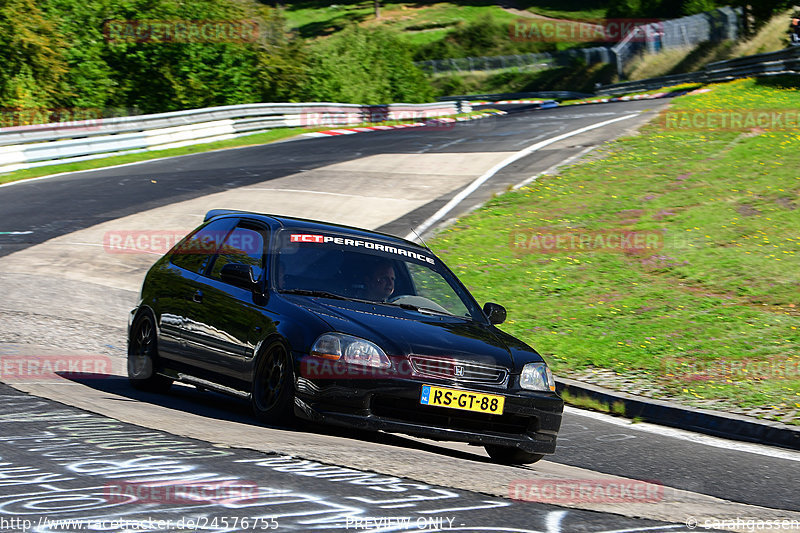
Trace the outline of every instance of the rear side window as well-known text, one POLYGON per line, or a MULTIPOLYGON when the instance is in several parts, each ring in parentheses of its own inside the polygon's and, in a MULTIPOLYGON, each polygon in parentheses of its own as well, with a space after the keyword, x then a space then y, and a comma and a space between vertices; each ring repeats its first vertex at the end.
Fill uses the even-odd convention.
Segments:
POLYGON ((240 225, 231 232, 220 249, 209 276, 215 279, 221 279, 220 272, 225 265, 231 263, 243 263, 251 266, 253 270, 255 279, 260 279, 264 269, 264 244, 265 240, 263 231, 252 227, 240 225))
POLYGON ((170 258, 171 263, 181 268, 200 274, 204 273, 220 246, 229 232, 231 227, 235 221, 231 219, 221 219, 210 223, 189 236, 175 248, 170 258))

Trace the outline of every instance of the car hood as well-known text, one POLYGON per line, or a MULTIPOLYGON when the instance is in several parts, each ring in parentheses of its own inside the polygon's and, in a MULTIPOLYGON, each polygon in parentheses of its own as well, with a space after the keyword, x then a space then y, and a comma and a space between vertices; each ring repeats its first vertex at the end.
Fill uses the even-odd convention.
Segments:
MULTIPOLYGON (((330 325, 332 330, 366 339, 376 343, 390 356, 417 354, 470 360, 483 363, 501 365, 514 371, 515 363, 512 349, 492 326, 457 317, 423 313, 398 307, 385 305, 304 297, 291 297, 294 303, 303 307, 330 325)), ((534 352, 531 356, 538 357, 534 352)))

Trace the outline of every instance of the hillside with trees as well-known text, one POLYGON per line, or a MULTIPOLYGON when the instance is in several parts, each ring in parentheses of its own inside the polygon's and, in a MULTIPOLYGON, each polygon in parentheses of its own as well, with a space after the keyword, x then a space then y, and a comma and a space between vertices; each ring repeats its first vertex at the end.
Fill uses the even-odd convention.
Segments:
MULTIPOLYGON (((414 102, 430 101, 436 94, 429 80, 413 61, 482 55, 499 55, 564 48, 570 43, 519 42, 509 38, 508 26, 524 8, 533 15, 564 17, 667 17, 707 10, 723 3, 715 0, 519 0, 516 10, 481 1, 449 3, 386 3, 367 0, 334 4, 316 1, 194 0, 2 0, 0 12, 0 108, 10 111, 32 109, 95 109, 100 115, 146 113, 242 103, 280 101, 334 101, 373 104, 395 101, 414 102), (226 38, 176 36, 177 26, 195 21, 238 21, 255 28, 255 32, 226 38), (152 29, 161 24, 173 27, 163 35, 152 29)), ((756 23, 789 4, 789 0, 762 0, 747 4, 748 20, 756 23)))

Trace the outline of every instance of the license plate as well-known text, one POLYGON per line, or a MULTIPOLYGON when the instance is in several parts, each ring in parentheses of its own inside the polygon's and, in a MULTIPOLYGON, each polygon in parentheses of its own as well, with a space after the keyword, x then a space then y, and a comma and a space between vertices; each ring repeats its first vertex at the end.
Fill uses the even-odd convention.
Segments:
POLYGON ((420 403, 424 405, 429 405, 485 413, 495 414, 499 415, 503 413, 504 405, 504 397, 496 395, 464 391, 428 385, 423 385, 421 393, 420 403))

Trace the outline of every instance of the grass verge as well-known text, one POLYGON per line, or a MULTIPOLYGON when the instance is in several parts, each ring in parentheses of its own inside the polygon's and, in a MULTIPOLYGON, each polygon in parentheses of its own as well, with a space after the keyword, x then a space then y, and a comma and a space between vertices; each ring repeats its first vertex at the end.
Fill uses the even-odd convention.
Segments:
POLYGON ((573 66, 550 68, 541 70, 511 69, 500 72, 473 72, 438 74, 430 78, 437 95, 442 97, 453 95, 529 92, 553 90, 569 90, 593 94, 596 84, 607 84, 617 81, 614 65, 600 64, 587 65, 576 62, 573 66))
POLYGON ((19 170, 0 175, 0 183, 5 183, 60 173, 81 171, 126 164, 141 161, 192 154, 236 147, 265 144, 315 130, 301 130, 294 128, 279 128, 268 132, 221 141, 200 144, 177 148, 113 156, 85 161, 81 161, 19 170))
POLYGON ((563 390, 560 394, 565 403, 575 407, 620 416, 625 416, 626 411, 624 402, 618 401, 611 404, 592 398, 586 396, 574 395, 566 390, 563 390))
MULTIPOLYGON (((480 300, 500 301, 508 307, 510 319, 502 328, 530 342, 546 357, 556 373, 570 378, 597 374, 600 384, 658 397, 671 397, 700 407, 720 408, 796 424, 800 422, 800 182, 800 131, 797 126, 772 131, 755 127, 732 131, 690 128, 658 120, 643 128, 639 135, 618 140, 599 150, 596 159, 564 168, 558 175, 542 177, 526 188, 497 197, 438 236, 431 244, 480 300), (613 237, 628 232, 655 239, 653 248, 614 246, 613 237), (542 238, 554 239, 564 235, 567 245, 551 251, 542 238), (571 240, 586 234, 593 244, 582 249, 571 240)), ((709 91, 676 98, 670 111, 752 114, 765 109, 797 113, 800 103, 797 78, 743 80, 712 86, 709 91)))
POLYGON ((475 22, 490 13, 499 23, 512 23, 518 17, 503 10, 499 6, 477 2, 473 5, 454 4, 446 2, 435 2, 423 5, 409 2, 381 3, 380 19, 374 18, 374 3, 370 0, 332 4, 324 2, 308 2, 288 4, 284 10, 289 27, 305 38, 315 38, 335 33, 352 23, 389 28, 400 32, 403 38, 416 45, 423 44, 443 38, 456 24, 475 22))

